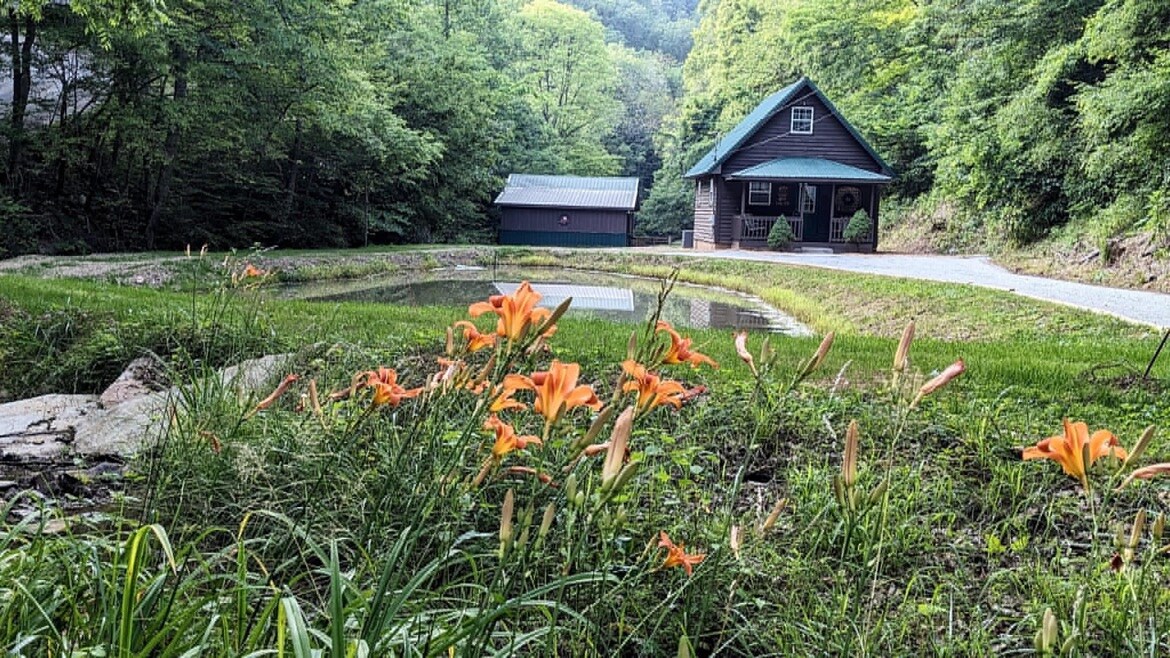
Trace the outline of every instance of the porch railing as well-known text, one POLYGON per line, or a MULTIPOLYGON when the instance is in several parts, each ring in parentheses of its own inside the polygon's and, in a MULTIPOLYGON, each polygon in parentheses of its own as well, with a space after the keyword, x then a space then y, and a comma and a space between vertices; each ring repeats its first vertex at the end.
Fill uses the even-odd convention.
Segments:
POLYGON ((844 242, 844 230, 848 222, 848 218, 837 217, 830 220, 830 242, 844 242))
MULTIPOLYGON (((765 242, 774 225, 779 218, 775 217, 743 216, 741 240, 765 242)), ((803 220, 799 217, 787 219, 796 241, 802 240, 803 230, 803 220)))
MULTIPOLYGON (((845 242, 844 231, 850 219, 849 217, 837 217, 830 220, 830 242, 845 242)), ((872 239, 869 230, 859 242, 868 243, 872 239)))

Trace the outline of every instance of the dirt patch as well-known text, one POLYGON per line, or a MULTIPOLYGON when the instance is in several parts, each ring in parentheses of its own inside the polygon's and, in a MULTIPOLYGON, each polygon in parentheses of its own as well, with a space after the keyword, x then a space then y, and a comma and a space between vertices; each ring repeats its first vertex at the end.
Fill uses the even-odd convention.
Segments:
POLYGON ((1170 293, 1170 242, 1154 238, 1153 234, 1143 233, 1133 236, 1110 239, 1099 245, 1083 238, 1072 244, 1045 243, 1022 251, 997 255, 996 260, 1013 271, 1102 285, 1170 293))

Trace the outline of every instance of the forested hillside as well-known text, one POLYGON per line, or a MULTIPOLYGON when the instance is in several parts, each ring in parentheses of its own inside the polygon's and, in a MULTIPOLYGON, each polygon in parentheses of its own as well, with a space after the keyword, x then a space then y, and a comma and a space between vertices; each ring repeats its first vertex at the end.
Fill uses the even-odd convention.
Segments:
POLYGON ((0 164, 0 253, 170 248, 187 244, 317 246, 420 241, 491 241, 494 223, 489 203, 509 171, 639 176, 652 190, 639 220, 643 230, 674 232, 690 223, 691 190, 680 174, 764 96, 802 75, 809 75, 899 172, 889 217, 920 215, 958 244, 993 239, 1025 244, 1064 224, 1097 237, 1141 229, 1163 237, 1170 233, 1170 7, 1164 0, 938 0, 702 0, 495 0, 375 0, 355 2, 220 0, 44 2, 25 0, 9 11, 0 88, 4 126, 0 164))
POLYGON ((1029 0, 945 0, 927 3, 908 0, 707 0, 693 49, 686 62, 683 104, 659 137, 666 159, 644 213, 643 224, 669 231, 689 214, 690 188, 679 175, 760 99, 803 74, 811 77, 900 174, 892 191, 909 208, 934 215, 934 229, 950 232, 955 242, 1002 239, 1017 244, 1036 240, 1054 227, 1072 223, 1076 230, 1104 237, 1132 229, 1149 230, 1164 240, 1170 231, 1170 25, 1170 3, 1160 0, 1029 0))
POLYGON ((659 163, 651 139, 679 93, 681 58, 689 48, 693 1, 630 0, 621 4, 580 2, 588 11, 549 0, 385 0, 354 2, 306 0, 178 0, 161 5, 145 0, 58 3, 27 0, 6 13, 8 31, 0 87, 4 116, 0 255, 39 250, 60 252, 180 247, 186 244, 316 246, 418 241, 490 241, 494 235, 489 203, 509 172, 642 175, 648 183, 659 163))

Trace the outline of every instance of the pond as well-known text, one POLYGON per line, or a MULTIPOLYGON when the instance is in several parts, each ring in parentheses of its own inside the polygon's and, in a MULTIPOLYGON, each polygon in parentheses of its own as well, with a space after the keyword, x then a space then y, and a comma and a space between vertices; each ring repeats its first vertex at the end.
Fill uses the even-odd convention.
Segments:
MULTIPOLYGON (((396 277, 341 283, 337 282, 290 285, 281 290, 280 296, 311 301, 350 301, 404 305, 466 306, 497 294, 510 294, 524 280, 530 281, 534 289, 543 295, 539 306, 554 308, 569 296, 573 300, 568 314, 580 317, 586 315, 618 322, 639 323, 651 317, 656 307, 662 283, 655 279, 575 270, 553 269, 513 271, 472 268, 435 270, 411 281, 396 277)), ((798 336, 812 335, 807 327, 755 297, 723 289, 677 283, 663 305, 662 318, 676 326, 695 328, 748 329, 798 336)))

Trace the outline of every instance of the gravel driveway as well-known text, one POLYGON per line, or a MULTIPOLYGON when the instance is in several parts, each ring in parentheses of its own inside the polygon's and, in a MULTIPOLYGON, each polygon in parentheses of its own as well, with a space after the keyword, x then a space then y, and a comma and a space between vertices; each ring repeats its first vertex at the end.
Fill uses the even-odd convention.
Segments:
POLYGON ((1020 295, 1112 315, 1132 322, 1170 328, 1170 295, 1153 292, 1121 289, 1015 274, 993 263, 986 256, 954 256, 836 253, 784 253, 731 250, 700 252, 686 250, 669 252, 674 255, 760 261, 819 267, 871 274, 975 285, 1013 292, 1020 295))

